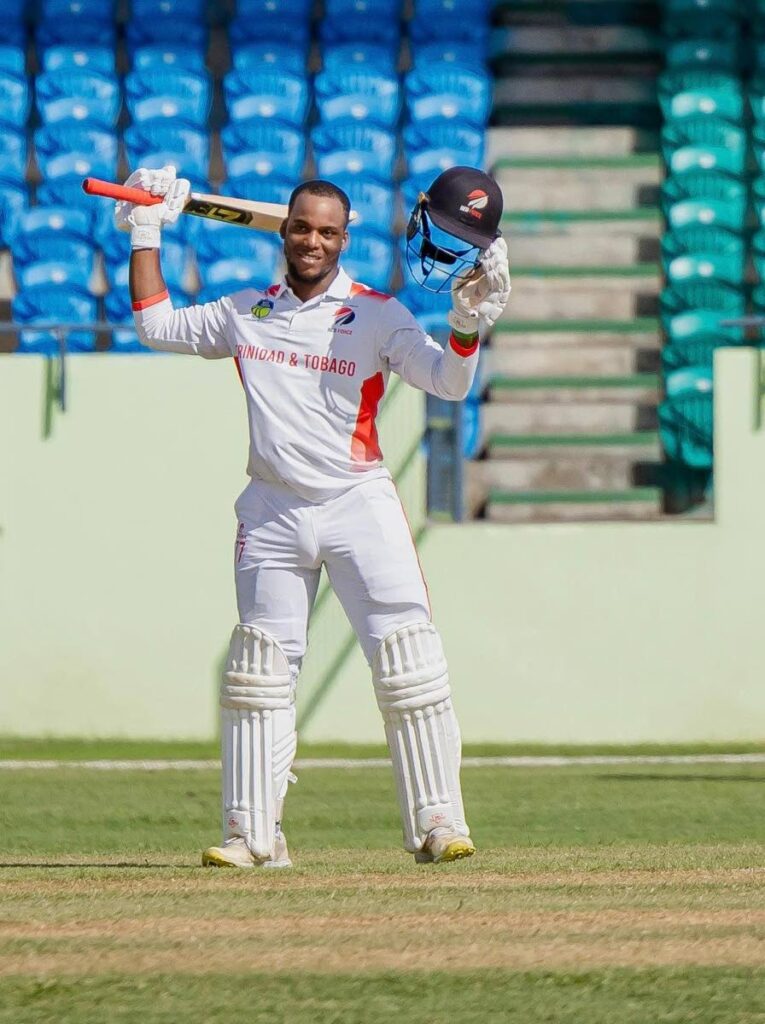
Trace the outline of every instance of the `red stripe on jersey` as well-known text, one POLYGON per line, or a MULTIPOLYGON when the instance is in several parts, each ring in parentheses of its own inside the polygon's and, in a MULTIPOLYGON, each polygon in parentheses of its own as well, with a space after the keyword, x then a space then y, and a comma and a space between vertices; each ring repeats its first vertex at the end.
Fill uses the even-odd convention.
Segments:
POLYGON ((466 347, 459 342, 452 332, 449 339, 449 344, 452 350, 462 357, 468 357, 474 353, 478 347, 479 343, 478 336, 470 346, 466 347))
POLYGON ((170 297, 166 288, 164 291, 160 292, 141 300, 136 301, 132 303, 132 309, 135 311, 139 311, 158 303, 170 297))
POLYGON ((351 447, 351 458, 354 463, 365 463, 378 461, 382 459, 382 453, 379 446, 376 422, 377 410, 385 388, 384 379, 382 373, 378 371, 375 375, 364 380, 361 389, 360 403, 354 432, 352 436, 351 447))
POLYGON ((244 388, 244 381, 239 357, 234 357, 234 361, 237 373, 239 377, 241 383, 244 388))
POLYGON ((277 283, 272 285, 266 290, 266 294, 273 296, 279 292, 281 285, 277 283))
POLYGON ((386 301, 393 297, 392 296, 372 289, 360 283, 354 282, 351 287, 350 293, 350 297, 354 297, 358 295, 362 294, 366 297, 372 298, 381 301, 386 301))

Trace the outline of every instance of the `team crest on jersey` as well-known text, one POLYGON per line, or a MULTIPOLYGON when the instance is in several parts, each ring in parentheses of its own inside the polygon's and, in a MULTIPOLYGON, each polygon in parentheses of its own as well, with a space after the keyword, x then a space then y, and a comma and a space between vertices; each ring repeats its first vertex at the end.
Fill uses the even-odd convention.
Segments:
POLYGON ((335 313, 333 326, 329 328, 330 332, 335 333, 348 334, 352 334, 352 331, 346 329, 355 319, 356 314, 350 306, 341 306, 335 313))
POLYGON ((257 319, 264 319, 269 316, 274 307, 274 301, 264 298, 259 300, 256 304, 251 307, 251 314, 257 319))

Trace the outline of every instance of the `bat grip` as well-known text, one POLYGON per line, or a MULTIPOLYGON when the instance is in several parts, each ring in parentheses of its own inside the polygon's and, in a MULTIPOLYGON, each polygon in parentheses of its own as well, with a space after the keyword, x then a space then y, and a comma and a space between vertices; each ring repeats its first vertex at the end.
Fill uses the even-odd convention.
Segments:
POLYGON ((163 196, 154 195, 144 190, 130 187, 92 177, 83 179, 82 187, 84 192, 90 195, 96 195, 118 200, 124 200, 139 205, 149 206, 163 203, 163 196))

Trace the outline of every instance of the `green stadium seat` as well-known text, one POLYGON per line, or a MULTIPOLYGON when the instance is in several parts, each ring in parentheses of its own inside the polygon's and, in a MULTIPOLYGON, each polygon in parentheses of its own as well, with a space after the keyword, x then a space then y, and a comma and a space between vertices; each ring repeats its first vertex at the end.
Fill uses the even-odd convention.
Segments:
POLYGON ((667 270, 674 259, 681 256, 722 255, 744 262, 746 246, 743 235, 715 225, 694 224, 665 233, 661 241, 662 263, 667 270))
POLYGON ((704 366, 712 368, 714 352, 717 348, 745 344, 744 328, 725 324, 726 315, 714 310, 695 309, 669 317, 666 325, 667 343, 662 350, 662 366, 665 373, 678 368, 692 366, 704 366))
POLYGON ((715 146, 693 145, 686 145, 675 150, 671 153, 668 163, 669 174, 680 174, 696 171, 711 171, 740 177, 744 174, 746 166, 746 148, 733 149, 715 146))
MULTIPOLYGON (((661 187, 661 200, 662 208, 665 213, 675 203, 686 199, 717 200, 730 204, 743 211, 746 206, 748 195, 746 182, 740 178, 714 171, 696 170, 678 174, 673 174, 666 178, 661 187)), ((765 190, 762 198, 765 203, 765 190)))
POLYGON ((677 202, 668 207, 666 214, 667 222, 671 231, 678 232, 694 226, 713 226, 735 232, 742 232, 744 228, 745 203, 734 203, 713 199, 685 199, 677 202))
POLYGON ((689 69, 712 69, 736 73, 739 67, 740 55, 740 48, 736 39, 690 38, 683 38, 671 41, 666 50, 665 59, 667 68, 672 70, 689 69))
POLYGON ((747 146, 747 134, 744 127, 713 116, 702 115, 665 122, 661 130, 661 150, 665 162, 669 165, 672 154, 677 150, 687 146, 696 146, 729 149, 734 152, 742 154, 742 167, 747 146))
MULTIPOLYGON (((744 316, 746 305, 744 292, 740 285, 734 285, 721 280, 698 278, 688 278, 681 280, 674 280, 662 290, 660 297, 661 318, 664 325, 668 319, 679 313, 703 309, 718 310, 731 316, 744 316)), ((680 257, 680 259, 689 259, 689 257, 680 257)))
POLYGON ((711 371, 708 367, 696 366, 676 370, 666 376, 666 399, 659 405, 659 433, 668 458, 697 469, 710 469, 713 464, 713 380, 711 371))

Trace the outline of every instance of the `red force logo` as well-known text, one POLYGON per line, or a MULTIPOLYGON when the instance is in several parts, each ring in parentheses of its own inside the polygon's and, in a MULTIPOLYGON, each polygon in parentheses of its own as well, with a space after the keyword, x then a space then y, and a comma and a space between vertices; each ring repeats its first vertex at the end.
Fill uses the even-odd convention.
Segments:
POLYGON ((480 189, 476 189, 467 195, 466 205, 460 207, 460 211, 469 215, 478 220, 482 219, 482 211, 488 206, 488 197, 487 193, 480 189))

